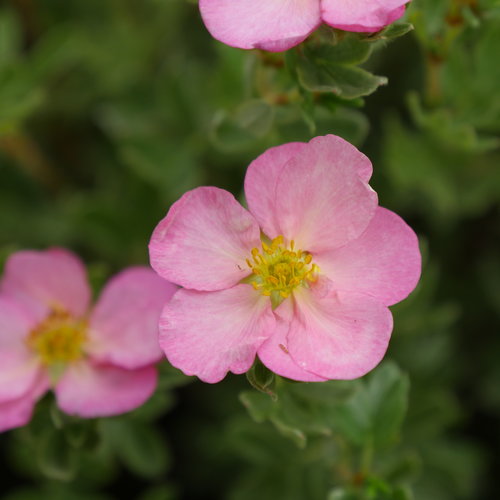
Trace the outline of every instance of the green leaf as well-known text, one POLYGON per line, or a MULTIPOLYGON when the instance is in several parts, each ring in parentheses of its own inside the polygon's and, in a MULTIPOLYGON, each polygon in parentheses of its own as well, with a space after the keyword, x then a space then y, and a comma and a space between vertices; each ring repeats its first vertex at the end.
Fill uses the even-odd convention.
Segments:
POLYGON ((360 445, 371 443, 377 448, 388 444, 397 436, 407 410, 408 401, 409 381, 408 377, 400 372, 395 364, 387 362, 372 372, 363 386, 349 401, 336 409, 334 418, 337 428, 351 441, 355 444, 360 445))
POLYGON ((313 92, 332 92, 337 95, 346 99, 353 99, 373 93, 378 87, 387 83, 387 78, 374 75, 361 68, 328 63, 320 64, 308 59, 300 59, 298 69, 299 80, 306 89, 313 92))
POLYGON ((347 34, 344 38, 336 44, 306 45, 304 48, 304 53, 307 58, 317 64, 347 64, 351 65, 364 63, 369 57, 372 50, 372 45, 360 39, 358 35, 351 34, 347 34))
POLYGON ((75 418, 63 427, 63 432, 69 445, 74 448, 84 448, 90 450, 96 447, 99 443, 99 437, 96 430, 95 421, 79 419, 75 418))
POLYGON ((276 398, 276 396, 272 389, 273 384, 275 379, 275 374, 266 367, 258 360, 256 361, 249 371, 246 374, 247 379, 252 386, 259 391, 269 395, 273 398, 276 398))
POLYGON ((37 454, 38 463, 41 471, 47 477, 61 481, 69 481, 73 479, 77 470, 77 458, 73 451, 69 446, 63 433, 56 430, 50 430, 43 434, 38 445, 37 454))
POLYGON ((240 393, 239 398, 242 403, 255 421, 261 423, 273 416, 276 410, 275 403, 270 397, 261 393, 253 391, 245 391, 240 393))
POLYGON ((393 23, 382 30, 369 37, 370 39, 374 39, 392 40, 399 37, 403 36, 414 29, 414 26, 410 23, 393 23))
POLYGON ((168 466, 168 455, 163 437, 158 430, 142 422, 129 419, 117 418, 112 419, 104 419, 100 421, 103 438, 107 439, 112 448, 126 466, 133 472, 141 476, 150 478, 159 476, 165 472, 168 466))
POLYGON ((212 128, 212 139, 214 143, 220 150, 227 151, 237 151, 246 149, 253 146, 257 141, 265 136, 271 128, 274 120, 274 108, 262 99, 252 99, 242 103, 231 115, 222 110, 215 116, 212 128))
POLYGON ((254 420, 260 423, 269 420, 284 435, 290 438, 300 447, 304 447, 308 436, 330 435, 334 424, 332 418, 335 408, 343 403, 355 391, 358 384, 356 381, 333 381, 318 383, 298 383, 277 377, 275 390, 276 396, 273 401, 267 394, 251 391, 245 391, 240 394, 240 400, 247 409, 254 420))

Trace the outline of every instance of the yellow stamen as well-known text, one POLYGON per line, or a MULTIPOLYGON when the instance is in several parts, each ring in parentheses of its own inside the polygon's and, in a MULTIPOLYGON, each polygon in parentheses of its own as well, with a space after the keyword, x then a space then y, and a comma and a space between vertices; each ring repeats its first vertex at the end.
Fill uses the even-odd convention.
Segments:
POLYGON ((83 345, 86 339, 86 332, 87 326, 85 322, 74 318, 66 311, 59 309, 54 309, 45 320, 31 331, 26 340, 27 346, 36 353, 43 364, 46 365, 63 364, 80 359, 84 355, 83 350, 83 345))
POLYGON ((256 248, 251 249, 252 260, 245 259, 253 274, 248 278, 254 289, 259 291, 265 296, 271 296, 274 306, 291 295, 294 289, 299 286, 307 287, 317 280, 318 266, 312 263, 312 255, 305 251, 295 248, 295 243, 292 239, 288 245, 284 245, 284 237, 280 234, 270 242, 262 241, 262 251, 256 248))

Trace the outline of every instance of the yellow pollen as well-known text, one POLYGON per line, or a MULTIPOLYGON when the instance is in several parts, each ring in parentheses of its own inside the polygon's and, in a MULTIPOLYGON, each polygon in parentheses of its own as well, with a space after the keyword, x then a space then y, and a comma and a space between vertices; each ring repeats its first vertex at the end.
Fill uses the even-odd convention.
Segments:
POLYGON ((45 320, 34 328, 27 337, 26 342, 29 348, 35 351, 42 363, 46 365, 63 364, 78 360, 84 355, 83 350, 83 345, 86 339, 86 330, 87 326, 85 321, 75 319, 70 314, 63 310, 58 309, 54 309, 45 320))
POLYGON ((265 296, 270 296, 277 304, 288 297, 297 286, 309 286, 312 282, 316 281, 319 270, 318 266, 312 262, 312 255, 305 251, 295 249, 295 243, 292 239, 286 247, 284 239, 281 235, 273 239, 270 243, 262 242, 262 250, 255 248, 251 249, 252 260, 246 259, 247 264, 253 273, 249 279, 251 285, 265 296))

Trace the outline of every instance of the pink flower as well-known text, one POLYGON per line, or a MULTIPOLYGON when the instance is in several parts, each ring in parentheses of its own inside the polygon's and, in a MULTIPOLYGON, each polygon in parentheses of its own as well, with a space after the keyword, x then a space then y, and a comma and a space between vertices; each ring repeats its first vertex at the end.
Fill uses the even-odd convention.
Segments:
POLYGON ((372 169, 370 161, 354 147, 338 136, 315 137, 310 143, 290 143, 270 149, 251 163, 246 174, 245 190, 249 211, 240 206, 230 193, 214 187, 201 187, 188 192, 172 206, 166 217, 156 227, 150 243, 150 255, 153 268, 163 277, 183 287, 164 308, 160 321, 160 344, 170 362, 184 372, 211 383, 220 381, 228 371, 241 375, 251 367, 256 354, 269 369, 283 376, 302 381, 356 378, 375 368, 386 352, 392 328, 392 315, 387 307, 405 298, 415 287, 420 275, 420 257, 416 235, 398 215, 377 205, 377 195, 368 184, 372 169))
POLYGON ((400 18, 405 12, 405 5, 410 0, 232 0, 200 0, 199 4, 202 17, 207 28, 214 38, 228 45, 244 49, 257 48, 277 52, 286 50, 300 43, 323 23, 342 30, 354 32, 375 32, 400 18))
POLYGON ((115 276, 105 287, 97 304, 89 312, 90 290, 83 265, 75 255, 63 249, 51 249, 47 251, 21 251, 14 254, 7 260, 4 277, 0 283, 0 431, 24 425, 30 420, 35 403, 50 387, 54 390, 58 406, 66 413, 87 418, 119 414, 134 409, 147 400, 156 387, 157 375, 154 365, 162 356, 158 343, 158 319, 163 305, 175 293, 176 287, 160 278, 150 269, 143 267, 129 268, 115 276))

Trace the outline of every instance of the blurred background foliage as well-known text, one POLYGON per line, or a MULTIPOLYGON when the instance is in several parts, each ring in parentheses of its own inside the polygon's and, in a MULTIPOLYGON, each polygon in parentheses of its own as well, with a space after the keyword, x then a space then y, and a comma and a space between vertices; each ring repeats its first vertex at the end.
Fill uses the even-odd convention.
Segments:
POLYGON ((147 242, 154 226, 183 191, 204 184, 220 186, 241 197, 245 166, 267 147, 326 133, 338 134, 356 145, 374 161, 373 183, 383 205, 402 215, 418 231, 424 256, 424 273, 419 287, 408 300, 394 307, 395 327, 387 361, 361 381, 299 384, 276 378, 257 363, 247 377, 230 376, 214 387, 186 378, 163 363, 159 390, 148 404, 127 416, 99 421, 80 421, 60 414, 49 396, 41 402, 30 426, 0 436, 3 476, 1 494, 6 500, 137 498, 141 500, 195 499, 326 500, 384 499, 453 500, 498 498, 500 386, 500 139, 500 3, 495 0, 413 0, 404 22, 370 38, 321 29, 304 45, 284 54, 239 51, 211 40, 200 19, 196 3, 185 0, 3 0, 0 4, 0 264, 15 249, 67 246, 84 257, 95 289, 122 267, 147 261, 147 242))

